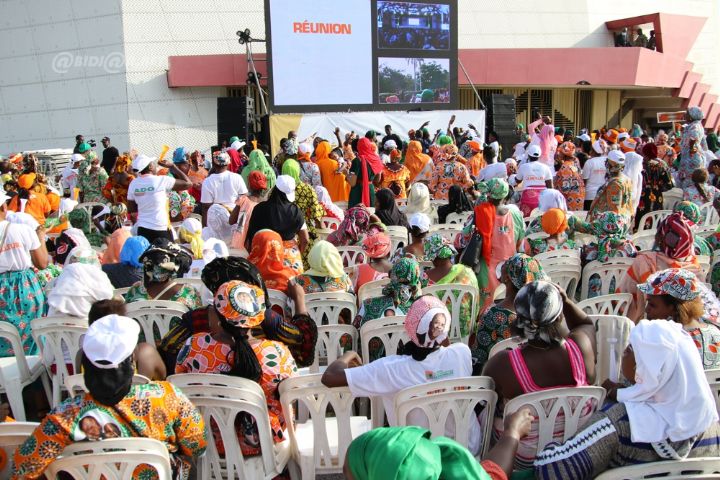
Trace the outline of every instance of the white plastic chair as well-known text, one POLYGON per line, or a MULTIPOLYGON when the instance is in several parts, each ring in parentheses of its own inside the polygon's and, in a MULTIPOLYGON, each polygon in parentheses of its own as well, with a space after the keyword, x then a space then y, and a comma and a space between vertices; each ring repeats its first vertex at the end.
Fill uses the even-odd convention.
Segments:
POLYGON ((346 292, 323 292, 325 293, 309 294, 305 295, 305 301, 308 315, 313 319, 318 326, 323 325, 338 325, 341 312, 344 310, 349 310, 351 322, 355 318, 357 311, 355 296, 346 292))
POLYGON ((66 361, 69 359, 75 373, 80 371, 79 353, 80 349, 80 342, 88 327, 86 318, 68 317, 41 317, 31 321, 31 329, 33 338, 39 347, 45 368, 52 382, 52 396, 51 400, 53 408, 61 402, 61 393, 65 380, 70 374, 66 361), (55 373, 52 373, 51 364, 55 364, 55 373))
POLYGON ((324 228, 316 228, 315 232, 318 239, 319 240, 327 240, 330 234, 331 234, 335 231, 330 229, 324 228))
POLYGON ((395 252, 401 245, 407 245, 408 241, 408 232, 406 228, 402 226, 387 226, 386 229, 386 233, 389 237, 391 241, 391 254, 395 252))
POLYGON ((337 248, 338 252, 339 252, 343 262, 343 266, 346 267, 352 266, 364 263, 367 263, 368 258, 365 252, 362 247, 358 246, 342 246, 337 248))
POLYGON ((622 278, 635 260, 631 258, 611 258, 606 262, 602 263, 598 261, 594 261, 587 264, 583 270, 582 275, 582 284, 580 298, 584 300, 590 297, 590 280, 594 275, 600 278, 601 288, 599 295, 609 295, 615 292, 610 290, 611 285, 618 287, 622 278))
POLYGON ((435 296, 444 302, 451 314, 451 327, 448 335, 451 341, 460 340, 467 344, 469 340, 470 332, 474 331, 479 305, 479 290, 473 286, 456 283, 429 285, 423 289, 423 294, 430 294, 435 296), (468 327, 467 335, 462 336, 460 326, 460 318, 462 301, 468 294, 471 298, 471 314, 472 318, 468 327))
POLYGON ((626 317, 617 315, 588 315, 596 327, 596 361, 595 384, 600 385, 607 379, 617 382, 620 380, 622 356, 629 342, 630 331, 634 327, 634 323, 626 317))
POLYGON ((100 209, 104 208, 108 205, 98 202, 86 202, 77 204, 74 209, 80 209, 85 210, 89 214, 91 219, 93 218, 93 209, 97 207, 102 208, 100 209))
POLYGON ((615 315, 626 316, 632 301, 632 295, 628 293, 613 293, 615 294, 603 295, 583 300, 576 305, 589 315, 615 315))
POLYGON ((720 216, 715 209, 712 202, 709 202, 704 204, 700 207, 701 215, 700 225, 717 225, 720 221, 720 216))
POLYGON ((14 464, 13 457, 15 451, 34 431, 40 424, 32 422, 17 421, 19 422, 6 422, 0 423, 0 448, 3 452, 6 460, 0 469, 0 480, 8 480, 11 476, 14 464))
POLYGON ((552 441, 564 442, 574 435, 585 424, 580 422, 580 418, 588 402, 592 402, 591 410, 582 420, 587 421, 590 417, 602 404, 606 394, 605 388, 594 386, 584 386, 582 387, 558 388, 525 394, 515 397, 507 402, 504 409, 504 418, 527 406, 531 408, 531 412, 535 417, 534 422, 539 422, 538 429, 538 439, 536 452, 542 450, 552 441), (553 433, 557 417, 562 411, 564 415, 564 427, 560 436, 554 438, 553 433))
POLYGON ((683 201, 683 190, 680 188, 673 188, 663 193, 663 208, 667 210, 673 210, 677 202, 683 201))
POLYGON ((585 221, 589 212, 586 210, 580 210, 582 211, 573 211, 567 212, 572 216, 573 216, 582 221, 585 221))
POLYGON ((52 395, 48 378, 40 355, 25 356, 20 335, 15 326, 8 322, 0 322, 0 337, 8 342, 14 353, 14 357, 0 357, 0 393, 5 393, 11 408, 13 416, 17 421, 24 422, 26 417, 22 393, 24 388, 36 381, 40 377, 47 397, 50 401, 52 395))
POLYGON ((573 264, 580 261, 580 249, 561 249, 538 253, 533 257, 544 266, 546 261, 549 264, 553 264, 553 262, 572 262, 573 264))
POLYGON ((435 381, 406 388, 398 392, 394 398, 394 403, 398 426, 414 425, 409 418, 411 413, 421 412, 428 421, 428 427, 433 437, 446 436, 446 424, 451 417, 454 423, 455 433, 451 438, 467 448, 471 445, 470 436, 473 431, 472 425, 479 420, 474 408, 479 405, 483 407, 480 438, 482 445, 476 458, 482 458, 487 452, 490 442, 493 417, 498 397, 494 389, 494 381, 491 377, 475 376, 435 381))
POLYGON ((703 274, 702 278, 699 279, 704 282, 709 280, 711 269, 711 261, 710 256, 704 255, 696 255, 696 258, 702 270, 703 274))
POLYGON ((595 478, 597 480, 637 480, 654 478, 673 479, 680 479, 684 478, 693 479, 720 479, 720 458, 716 457, 700 457, 696 458, 688 458, 684 460, 654 462, 617 468, 613 468, 606 471, 595 478))
POLYGON ((172 319, 176 317, 181 317, 190 310, 187 306, 179 302, 162 300, 143 300, 127 303, 127 316, 136 320, 141 326, 144 336, 146 342, 153 344, 157 342, 168 333, 172 319))
POLYGON ((354 398, 348 387, 327 388, 321 382, 321 374, 287 378, 279 384, 280 399, 287 425, 293 457, 300 466, 303 480, 314 480, 317 474, 341 474, 347 449, 352 440, 371 429, 371 421, 365 417, 351 416, 354 398), (310 420, 303 423, 293 422, 293 401, 303 405, 309 410, 310 420), (334 417, 327 417, 328 406, 332 407, 334 417))
POLYGON ((339 325, 323 325, 317 327, 318 337, 315 348, 315 356, 313 364, 308 367, 309 373, 320 373, 322 367, 326 367, 343 355, 344 350, 342 343, 344 337, 350 337, 350 344, 347 346, 349 351, 357 351, 358 335, 357 329, 351 325, 339 325))
POLYGON ((531 240, 545 239, 550 238, 548 234, 544 232, 535 232, 537 233, 532 233, 525 236, 526 239, 531 240))
POLYGON ((709 383, 710 387, 715 399, 718 412, 720 412, 720 368, 716 369, 704 370, 709 383))
POLYGON ((491 347, 491 348, 488 354, 488 360, 498 353, 504 350, 511 350, 516 348, 522 344, 526 341, 523 337, 515 336, 502 340, 491 347))
POLYGON ((133 478, 133 471, 139 466, 149 466, 155 469, 160 479, 172 479, 172 473, 168 451, 164 443, 154 439, 141 437, 127 437, 110 439, 94 442, 78 442, 65 447, 61 456, 51 463, 46 470, 47 478, 56 478, 60 472, 65 472, 73 478, 79 480, 121 479, 126 480, 133 478))
POLYGON ((290 307, 288 301, 287 295, 283 292, 278 290, 272 289, 268 289, 268 296, 272 307, 278 307, 283 311, 283 316, 288 318, 292 316, 290 307))
POLYGON ((325 229, 329 229, 333 231, 337 229, 341 222, 339 219, 331 217, 327 217, 325 216, 321 218, 321 228, 325 229))
POLYGON ((544 268, 545 273, 551 278, 552 282, 556 283, 562 287, 566 292, 569 298, 574 299, 580 282, 582 269, 580 265, 567 264, 569 265, 555 265, 544 268))
MULTIPOLYGON (((67 377, 64 382, 63 386, 68 391, 69 397, 88 392, 88 390, 85 384, 83 374, 75 374, 67 377)), ((152 382, 149 378, 139 374, 134 374, 132 380, 132 385, 143 385, 152 382)))
POLYGON ((446 220, 446 224, 458 224, 464 226, 468 218, 472 215, 472 211, 460 213, 451 213, 447 215, 446 220))
POLYGON ((357 293, 357 301, 358 305, 362 305, 363 301, 370 298, 374 298, 382 296, 382 290, 391 280, 387 277, 382 279, 378 280, 371 281, 364 284, 360 287, 357 293))
POLYGON ((453 243, 455 238, 458 233, 462 232, 464 224, 453 224, 447 223, 445 224, 439 224, 431 225, 429 235, 440 234, 444 238, 453 243))
POLYGON ((122 288, 118 288, 114 289, 114 296, 117 297, 124 297, 125 294, 127 294, 131 287, 124 287, 122 288))
POLYGON ((500 301, 498 300, 503 300, 506 296, 506 286, 503 284, 499 284, 493 293, 493 302, 500 301))
POLYGON ((635 233, 632 237, 632 241, 639 251, 649 251, 653 248, 655 241, 656 231, 641 231, 643 232, 635 233))
POLYGON ((202 415, 206 426, 207 446, 206 453, 198 461, 198 478, 207 479, 271 479, 281 474, 290 457, 290 441, 285 441, 275 444, 271 430, 266 398, 262 389, 257 382, 238 377, 215 374, 178 374, 170 376, 167 380, 180 389, 198 409, 202 415), (241 451, 235 426, 235 420, 240 412, 245 412, 253 417, 257 425, 261 454, 245 458, 241 451), (225 451, 223 458, 218 451, 211 428, 213 423, 217 426, 225 451))
POLYGON ((346 201, 337 201, 333 203, 345 212, 348 208, 348 202, 346 201))
POLYGON ((646 231, 656 232, 658 224, 666 217, 674 212, 671 210, 657 210, 648 213, 642 216, 639 222, 638 227, 637 233, 641 232, 646 231))

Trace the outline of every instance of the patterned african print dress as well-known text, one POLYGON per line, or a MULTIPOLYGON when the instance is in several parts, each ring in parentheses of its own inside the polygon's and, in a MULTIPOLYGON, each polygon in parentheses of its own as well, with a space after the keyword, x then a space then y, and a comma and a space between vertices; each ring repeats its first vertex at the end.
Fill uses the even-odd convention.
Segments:
MULTIPOLYGON (((259 340, 249 336, 248 341, 260 364, 262 372, 259 383, 266 397, 271 429, 275 443, 284 441, 285 420, 277 391, 280 381, 297 375, 297 366, 288 348, 282 343, 269 340, 259 340)), ((205 373, 230 374, 231 368, 228 360, 233 358, 233 346, 216 341, 210 334, 196 334, 189 339, 178 355, 175 373, 205 373)), ((257 429, 251 416, 243 416, 236 426, 243 455, 255 455, 260 453, 260 448, 257 442, 257 429)), ((216 442, 220 439, 216 435, 216 442)))
MULTIPOLYGON (((428 285, 456 284, 469 285, 478 288, 477 278, 473 271, 467 266, 460 264, 455 264, 445 277, 436 282, 428 279, 428 285)), ((471 328, 477 316, 479 307, 476 307, 476 311, 472 311, 472 299, 470 295, 464 295, 461 301, 460 308, 460 333, 462 337, 467 337, 470 333, 471 328)), ((449 297, 445 305, 452 311, 452 302, 449 297)), ((445 291, 436 292, 438 296, 445 295, 445 291)))
POLYGON ((569 211, 580 211, 584 209, 585 189, 585 184, 582 176, 582 172, 577 163, 577 159, 573 159, 564 161, 560 169, 557 171, 555 179, 556 187, 566 199, 567 206, 569 211))
POLYGON ((305 252, 302 252, 302 258, 304 269, 309 269, 309 265, 307 257, 314 244, 317 239, 316 231, 317 227, 317 222, 321 220, 325 212, 324 208, 317 199, 317 195, 313 187, 304 183, 297 184, 295 193, 296 195, 295 203, 302 213, 304 217, 310 239, 306 247, 305 252))
POLYGON ((290 280, 290 284, 296 284, 303 288, 305 294, 328 292, 342 292, 353 293, 353 286, 352 282, 347 274, 337 278, 312 276, 301 274, 290 280))
POLYGON ((105 170, 100 166, 94 174, 85 174, 79 175, 78 182, 78 186, 83 193, 83 202, 91 202, 108 203, 103 193, 103 190, 109 178, 105 170))
POLYGON ((492 305, 480 316, 475 333, 475 343, 471 348, 473 360, 473 372, 481 372, 489 357, 489 353, 493 346, 503 340, 510 338, 512 334, 510 326, 515 321, 517 316, 515 312, 506 308, 496 305, 492 305))
MULTIPOLYGON (((201 296, 194 286, 190 285, 183 285, 177 293, 172 296, 169 300, 181 303, 191 309, 200 308, 203 304, 201 296)), ((145 300, 157 300, 150 297, 145 287, 142 282, 138 282, 129 289, 124 296, 126 303, 145 300)))

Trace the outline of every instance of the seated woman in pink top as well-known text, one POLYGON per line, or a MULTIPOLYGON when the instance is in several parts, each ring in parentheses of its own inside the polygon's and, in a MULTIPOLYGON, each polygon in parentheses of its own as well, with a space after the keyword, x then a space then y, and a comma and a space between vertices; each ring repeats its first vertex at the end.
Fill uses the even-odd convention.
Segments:
MULTIPOLYGON (((514 304, 518 316, 513 328, 526 340, 521 346, 512 350, 501 351, 489 359, 482 374, 493 378, 498 396, 498 412, 502 412, 506 401, 523 394, 562 387, 586 386, 593 383, 595 375, 595 327, 587 315, 570 300, 562 289, 547 281, 535 281, 524 286, 516 296, 514 304)), ((516 469, 532 468, 538 436, 536 422, 534 422, 531 434, 521 441, 515 461, 516 469)), ((593 404, 588 404, 581 415, 581 426, 583 418, 587 419, 593 412, 593 404)), ((502 418, 496 418, 494 428, 495 438, 503 429, 502 418)), ((562 442, 561 417, 555 431, 562 442)))
POLYGON ((359 264, 353 267, 349 273, 350 278, 353 283, 353 289, 357 293, 360 287, 368 282, 382 279, 388 277, 388 273, 393 266, 389 259, 391 252, 391 241, 388 235, 384 233, 378 233, 367 237, 362 242, 362 248, 368 259, 366 263, 359 264))

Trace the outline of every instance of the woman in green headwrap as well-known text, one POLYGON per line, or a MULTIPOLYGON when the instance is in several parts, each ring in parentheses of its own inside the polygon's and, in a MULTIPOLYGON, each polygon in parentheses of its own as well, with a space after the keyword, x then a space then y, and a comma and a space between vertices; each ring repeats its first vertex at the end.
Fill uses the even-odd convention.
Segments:
POLYGON ((80 188, 83 202, 91 202, 108 203, 102 191, 108 180, 108 174, 100 165, 100 161, 97 155, 93 150, 86 154, 85 160, 80 163, 77 186, 80 188))
POLYGON ((267 191, 271 191, 274 186, 275 186, 276 178, 275 172, 269 164, 265 157, 264 153, 258 149, 254 149, 249 156, 249 161, 246 167, 244 167, 241 174, 247 186, 249 182, 249 176, 252 171, 260 171, 265 175, 267 184, 267 191))
POLYGON ((80 208, 76 208, 67 214, 67 218, 71 226, 74 228, 80 229, 93 247, 101 247, 104 243, 105 235, 101 234, 97 229, 92 227, 90 215, 86 209, 80 208))
POLYGON ((716 132, 712 132, 706 136, 708 150, 717 156, 720 155, 720 141, 716 132))
POLYGON ((300 166, 297 160, 288 157, 283 164, 282 174, 292 177, 296 182, 294 202, 303 214, 309 237, 309 241, 302 253, 304 268, 308 269, 310 268, 307 257, 317 238, 316 230, 322 218, 325 214, 325 210, 317 199, 317 195, 313 187, 305 183, 300 180, 300 166))

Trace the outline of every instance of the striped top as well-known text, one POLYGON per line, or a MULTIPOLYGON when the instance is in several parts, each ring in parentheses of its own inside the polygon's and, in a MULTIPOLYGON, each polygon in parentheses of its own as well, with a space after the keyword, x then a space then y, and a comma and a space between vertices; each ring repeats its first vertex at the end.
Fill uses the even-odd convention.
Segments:
POLYGON ((526 363, 522 355, 522 348, 518 348, 510 350, 509 355, 511 365, 518 381, 524 393, 529 393, 547 390, 551 388, 561 388, 587 385, 586 371, 582 354, 578 346, 573 340, 568 338, 563 342, 568 353, 575 385, 570 385, 547 387, 544 388, 537 385, 532 378, 526 363))

